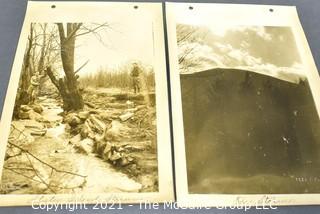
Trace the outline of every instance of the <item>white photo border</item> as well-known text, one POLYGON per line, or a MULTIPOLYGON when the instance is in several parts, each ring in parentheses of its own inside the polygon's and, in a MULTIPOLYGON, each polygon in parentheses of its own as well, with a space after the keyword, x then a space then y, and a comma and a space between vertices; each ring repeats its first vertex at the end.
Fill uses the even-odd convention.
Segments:
POLYGON ((291 27, 304 67, 307 72, 307 76, 313 96, 318 113, 320 116, 320 78, 303 30, 299 20, 297 11, 294 6, 253 5, 243 4, 222 4, 200 3, 176 3, 170 2, 166 4, 166 11, 168 38, 170 70, 171 86, 173 131, 175 158, 175 180, 177 199, 178 205, 182 207, 231 207, 244 205, 253 206, 261 206, 267 203, 272 206, 297 205, 311 205, 320 204, 320 194, 221 194, 189 194, 188 190, 187 171, 183 120, 180 82, 179 71, 176 29, 176 24, 181 22, 186 17, 197 25, 197 21, 206 19, 210 20, 214 23, 234 26, 238 25, 255 26, 276 26, 291 27))
POLYGON ((118 203, 122 204, 153 202, 169 202, 174 200, 170 132, 169 110, 168 101, 166 64, 165 51, 164 32, 162 8, 162 3, 110 2, 74 2, 48 1, 44 2, 36 1, 29 1, 13 65, 1 118, 0 125, 1 134, 0 139, 0 176, 2 173, 2 168, 10 129, 10 125, 18 86, 27 39, 29 32, 30 23, 45 22, 49 23, 62 22, 106 22, 107 16, 104 9, 112 7, 115 10, 119 10, 131 8, 134 10, 134 6, 138 6, 137 12, 141 13, 144 16, 153 20, 154 41, 154 64, 156 87, 156 104, 157 126, 157 151, 159 192, 143 193, 119 193, 83 194, 58 194, 54 195, 50 194, 36 195, 0 195, 0 206, 20 206, 40 204, 57 204, 80 203, 93 204, 100 203, 118 203), (52 4, 56 6, 51 8, 52 4))

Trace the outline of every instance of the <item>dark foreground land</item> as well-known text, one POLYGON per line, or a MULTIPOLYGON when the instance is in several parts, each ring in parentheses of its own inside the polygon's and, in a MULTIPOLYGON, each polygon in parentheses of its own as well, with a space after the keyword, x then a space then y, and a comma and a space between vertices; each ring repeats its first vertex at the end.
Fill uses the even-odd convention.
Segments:
POLYGON ((320 145, 320 123, 309 86, 308 81, 302 81, 298 84, 288 82, 272 77, 244 70, 228 69, 214 69, 191 74, 181 74, 181 81, 188 173, 189 191, 195 193, 320 193, 320 163, 319 159, 320 145))

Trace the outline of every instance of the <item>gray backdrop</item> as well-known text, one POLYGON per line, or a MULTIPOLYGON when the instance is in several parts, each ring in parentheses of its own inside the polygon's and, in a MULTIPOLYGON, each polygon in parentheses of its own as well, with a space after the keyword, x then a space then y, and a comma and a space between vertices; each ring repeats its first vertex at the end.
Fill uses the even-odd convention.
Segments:
MULTIPOLYGON (((0 112, 2 111, 3 103, 5 96, 15 52, 27 4, 27 0, 0 0, 0 112)), ((312 50, 313 55, 319 70, 320 62, 320 38, 319 40, 320 31, 319 12, 320 4, 320 0, 211 0, 203 1, 195 0, 191 1, 186 0, 176 2, 201 2, 224 3, 258 4, 281 5, 293 5, 297 6, 300 18, 307 37, 312 50)), ((206 210, 170 210, 166 209, 148 210, 140 210, 139 206, 135 205, 136 206, 123 206, 123 210, 94 210, 89 206, 88 210, 77 210, 73 213, 147 213, 236 213, 245 212, 242 210, 220 210, 216 209, 206 210)), ((276 210, 257 210, 251 209, 246 213, 291 213, 295 214, 302 213, 320 213, 320 206, 298 206, 294 207, 280 207, 276 210)), ((4 207, 0 209, 0 214, 5 213, 49 213, 45 211, 34 210, 30 207, 12 207, 8 208, 4 207)), ((51 213, 70 213, 66 210, 59 210, 56 212, 51 213)))

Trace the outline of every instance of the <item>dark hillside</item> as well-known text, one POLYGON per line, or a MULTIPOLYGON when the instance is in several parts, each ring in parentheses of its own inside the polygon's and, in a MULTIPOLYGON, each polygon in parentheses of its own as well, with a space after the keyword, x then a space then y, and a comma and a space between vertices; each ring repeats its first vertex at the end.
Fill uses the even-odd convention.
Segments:
POLYGON ((305 176, 305 169, 311 169, 315 176, 319 174, 319 170, 315 170, 319 164, 320 128, 319 119, 309 87, 308 81, 301 81, 299 85, 268 76, 244 70, 219 68, 191 74, 181 74, 181 81, 186 149, 189 186, 196 185, 204 180, 224 176, 248 177, 263 174, 279 176, 305 176))

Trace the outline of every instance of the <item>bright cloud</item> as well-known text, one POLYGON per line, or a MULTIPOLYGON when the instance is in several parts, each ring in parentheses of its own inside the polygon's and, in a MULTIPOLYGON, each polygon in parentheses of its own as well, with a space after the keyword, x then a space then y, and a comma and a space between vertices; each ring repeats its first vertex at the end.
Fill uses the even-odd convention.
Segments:
MULTIPOLYGON (((289 82, 298 83, 301 79, 305 79, 304 70, 298 55, 287 56, 282 54, 295 47, 290 45, 291 43, 285 41, 290 41, 290 31, 282 28, 281 29, 273 28, 268 30, 268 27, 258 26, 215 26, 210 29, 211 35, 196 40, 186 41, 179 44, 179 58, 184 57, 184 62, 180 64, 181 72, 196 72, 219 67, 222 68, 236 68, 249 70, 258 73, 278 78, 289 82), (274 52, 273 56, 268 52, 271 48, 274 52), (280 45, 278 41, 282 42, 280 45)), ((205 30, 200 28, 200 32, 205 30)))
POLYGON ((224 37, 227 33, 228 32, 236 31, 237 32, 253 31, 254 32, 259 36, 265 40, 268 41, 272 40, 272 35, 266 32, 265 27, 261 26, 229 26, 223 25, 225 26, 219 25, 215 25, 217 26, 210 27, 211 32, 215 35, 222 37, 224 37))

